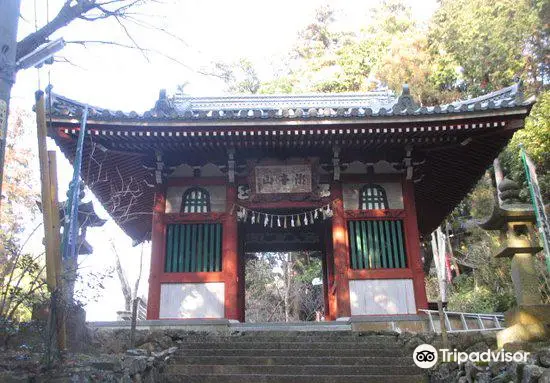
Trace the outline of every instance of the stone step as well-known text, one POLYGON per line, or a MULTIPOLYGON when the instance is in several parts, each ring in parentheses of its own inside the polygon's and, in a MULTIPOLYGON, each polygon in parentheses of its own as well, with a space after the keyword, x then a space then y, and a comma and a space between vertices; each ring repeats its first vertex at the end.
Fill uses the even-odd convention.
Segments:
POLYGON ((183 358, 189 356, 279 356, 288 356, 298 353, 302 355, 314 357, 325 356, 339 356, 343 357, 350 356, 350 357, 357 356, 388 357, 411 357, 412 351, 401 349, 389 349, 385 348, 375 349, 369 349, 368 351, 353 349, 338 349, 306 348, 298 350, 294 349, 275 348, 261 349, 234 349, 223 347, 218 348, 204 349, 191 349, 179 350, 176 355, 183 358))
POLYGON ((398 375, 414 375, 419 373, 419 368, 414 366, 390 366, 369 365, 353 366, 343 365, 331 366, 325 365, 200 365, 178 364, 167 366, 166 373, 171 374, 194 375, 209 373, 207 374, 232 375, 254 374, 277 375, 307 375, 307 374, 340 376, 341 375, 387 375, 391 367, 391 374, 398 375))
POLYGON ((388 375, 384 376, 376 375, 342 375, 338 376, 322 375, 279 375, 275 374, 271 375, 259 374, 232 374, 234 375, 206 374, 189 375, 179 374, 166 374, 165 376, 167 383, 178 383, 182 382, 189 383, 313 383, 376 383, 412 383, 427 382, 426 376, 420 374, 414 375, 388 375))
MULTIPOLYGON (((320 323, 318 322, 312 325, 303 322, 294 324, 282 323, 250 323, 230 324, 230 330, 234 333, 272 333, 278 335, 287 333, 294 334, 300 333, 308 335, 326 333, 353 333, 350 323, 326 323, 328 322, 320 323)), ((385 335, 387 332, 369 332, 368 335, 385 335)), ((388 334, 394 334, 388 331, 388 334)))
POLYGON ((401 350, 402 346, 395 342, 386 344, 376 343, 350 342, 316 342, 312 341, 308 342, 287 342, 280 341, 266 342, 244 341, 227 341, 205 342, 179 342, 178 347, 182 349, 211 349, 216 348, 239 349, 294 349, 298 350, 305 349, 343 349, 366 350, 374 350, 383 348, 390 350, 401 350))
MULTIPOLYGON (((370 365, 382 362, 384 358, 376 359, 372 356, 355 356, 351 357, 331 356, 305 356, 301 355, 291 356, 236 356, 228 355, 226 356, 195 356, 175 357, 175 361, 191 365, 199 365, 203 364, 214 365, 323 365, 332 366, 336 365, 347 366, 353 366, 370 365)), ((390 361, 385 361, 387 365, 392 365, 413 366, 412 358, 401 357, 397 357, 390 361)))
POLYGON ((290 324, 292 325, 284 324, 275 325, 257 324, 247 323, 245 324, 230 324, 229 329, 233 331, 244 332, 282 332, 287 331, 294 332, 309 333, 314 332, 318 333, 323 332, 352 332, 352 327, 350 323, 337 324, 317 325, 319 324, 312 325, 290 324))
POLYGON ((299 339, 303 341, 308 340, 347 340, 351 339, 361 341, 367 341, 372 342, 381 341, 379 342, 393 341, 397 341, 397 334, 379 335, 361 335, 360 333, 352 332, 322 332, 311 334, 312 333, 292 332, 285 333, 281 332, 260 331, 256 332, 236 333, 228 335, 200 334, 194 334, 184 335, 184 340, 192 340, 200 341, 210 339, 222 339, 226 340, 243 339, 299 339))
POLYGON ((361 345, 377 345, 383 347, 389 346, 390 347, 399 347, 403 346, 394 339, 382 340, 367 340, 351 338, 347 339, 316 339, 304 338, 306 339, 298 338, 230 338, 226 339, 222 338, 210 338, 206 339, 185 339, 176 341, 179 344, 221 343, 227 344, 274 343, 283 343, 306 344, 318 344, 316 343, 326 344, 343 343, 361 345))

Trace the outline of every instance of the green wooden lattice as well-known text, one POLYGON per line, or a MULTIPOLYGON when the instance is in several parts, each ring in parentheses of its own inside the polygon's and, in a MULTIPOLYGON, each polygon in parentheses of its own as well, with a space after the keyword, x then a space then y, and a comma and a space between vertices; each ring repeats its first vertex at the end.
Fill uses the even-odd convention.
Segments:
POLYGON ((197 224, 171 224, 167 226, 165 272, 221 272, 222 223, 199 223, 197 224))
POLYGON ((370 269, 407 268, 406 254, 402 221, 398 220, 357 220, 348 222, 348 231, 350 254, 350 261, 352 269, 370 269))
POLYGON ((384 188, 379 185, 366 185, 361 189, 359 201, 359 205, 361 210, 384 209, 389 209, 388 203, 387 196, 384 188))

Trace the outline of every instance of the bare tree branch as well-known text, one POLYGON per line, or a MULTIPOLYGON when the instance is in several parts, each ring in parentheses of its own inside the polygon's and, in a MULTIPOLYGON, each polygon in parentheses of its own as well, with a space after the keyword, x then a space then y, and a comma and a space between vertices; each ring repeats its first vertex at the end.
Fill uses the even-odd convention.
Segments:
POLYGON ((112 239, 111 239, 110 243, 112 248, 115 255, 115 268, 121 284, 122 292, 124 296, 125 300, 125 310, 130 312, 132 300, 132 294, 130 286, 121 264, 119 255, 115 246, 112 239))
POLYGON ((115 19, 124 32, 128 38, 132 43, 137 50, 139 50, 147 62, 150 62, 150 60, 146 53, 144 49, 143 50, 129 32, 125 25, 123 24, 118 16, 114 16, 115 19))
POLYGON ((225 78, 218 73, 213 72, 201 69, 197 69, 190 66, 186 64, 182 61, 172 56, 166 54, 158 50, 154 49, 141 47, 137 48, 135 46, 112 41, 96 40, 71 40, 66 42, 66 44, 76 44, 85 47, 89 44, 107 45, 119 47, 129 49, 138 49, 143 52, 156 54, 173 62, 195 73, 207 76, 219 78, 223 80, 225 78))
POLYGON ((64 28, 76 19, 84 19, 90 21, 116 16, 121 17, 128 13, 128 9, 144 2, 144 0, 113 0, 101 2, 96 0, 66 0, 57 15, 48 23, 33 33, 28 35, 17 43, 17 60, 28 54, 46 42, 53 33, 60 29, 64 28), (113 4, 120 5, 111 9, 105 7, 113 4))
POLYGON ((142 274, 143 264, 144 245, 142 242, 141 246, 139 268, 138 274, 134 287, 133 299, 137 298, 139 286, 142 274))

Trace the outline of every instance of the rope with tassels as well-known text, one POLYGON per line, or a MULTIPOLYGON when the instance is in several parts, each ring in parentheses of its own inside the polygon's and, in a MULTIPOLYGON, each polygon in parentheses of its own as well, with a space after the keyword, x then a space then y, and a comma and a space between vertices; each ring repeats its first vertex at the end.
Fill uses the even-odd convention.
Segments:
POLYGON ((325 220, 333 216, 333 212, 331 208, 331 203, 330 203, 314 209, 292 214, 275 214, 267 213, 247 208, 247 207, 237 204, 233 205, 236 211, 237 220, 242 223, 261 224, 265 227, 279 227, 284 228, 306 226, 314 224, 317 221, 325 220))

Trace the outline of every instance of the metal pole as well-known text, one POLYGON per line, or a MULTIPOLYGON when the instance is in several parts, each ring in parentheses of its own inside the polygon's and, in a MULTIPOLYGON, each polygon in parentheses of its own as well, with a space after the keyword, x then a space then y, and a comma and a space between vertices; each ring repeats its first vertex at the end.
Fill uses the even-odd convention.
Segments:
POLYGON ((447 319, 443 310, 443 306, 441 298, 439 298, 437 304, 438 302, 438 313, 440 324, 442 341, 443 345, 444 348, 448 348, 448 343, 447 328, 446 319, 447 319))
POLYGON ((78 256, 76 246, 78 239, 79 230, 78 213, 80 186, 81 166, 84 147, 84 140, 86 133, 86 126, 88 111, 88 106, 86 106, 83 113, 81 123, 74 161, 73 177, 69 187, 67 203, 64 216, 65 218, 62 245, 62 259, 65 266, 64 294, 63 292, 65 307, 71 307, 73 302, 74 286, 74 277, 76 276, 77 258, 78 256), (68 265, 73 265, 74 269, 70 269, 68 265))
POLYGON ((54 245, 55 241, 54 237, 55 231, 52 220, 52 203, 50 173, 46 141, 47 133, 44 96, 43 91, 36 91, 35 96, 36 102, 35 106, 37 126, 37 132, 38 150, 40 169, 42 205, 43 220, 44 224, 46 259, 46 273, 48 288, 52 294, 57 288, 57 281, 55 263, 54 245))
POLYGON ((76 256, 76 243, 78 239, 78 209, 80 189, 80 183, 82 156, 83 156, 84 139, 86 134, 86 127, 88 112, 88 107, 86 104, 82 117, 79 135, 77 143, 75 158, 73 168, 73 177, 69 188, 67 204, 65 214, 65 222, 63 240, 62 244, 63 248, 63 258, 65 261, 76 256))
POLYGON ((16 65, 17 35, 18 23, 20 12, 20 0, 0 0, 0 204, 1 206, 2 187, 2 183, 4 172, 4 162, 7 132, 7 123, 8 117, 10 96, 12 87, 15 81, 16 65))

